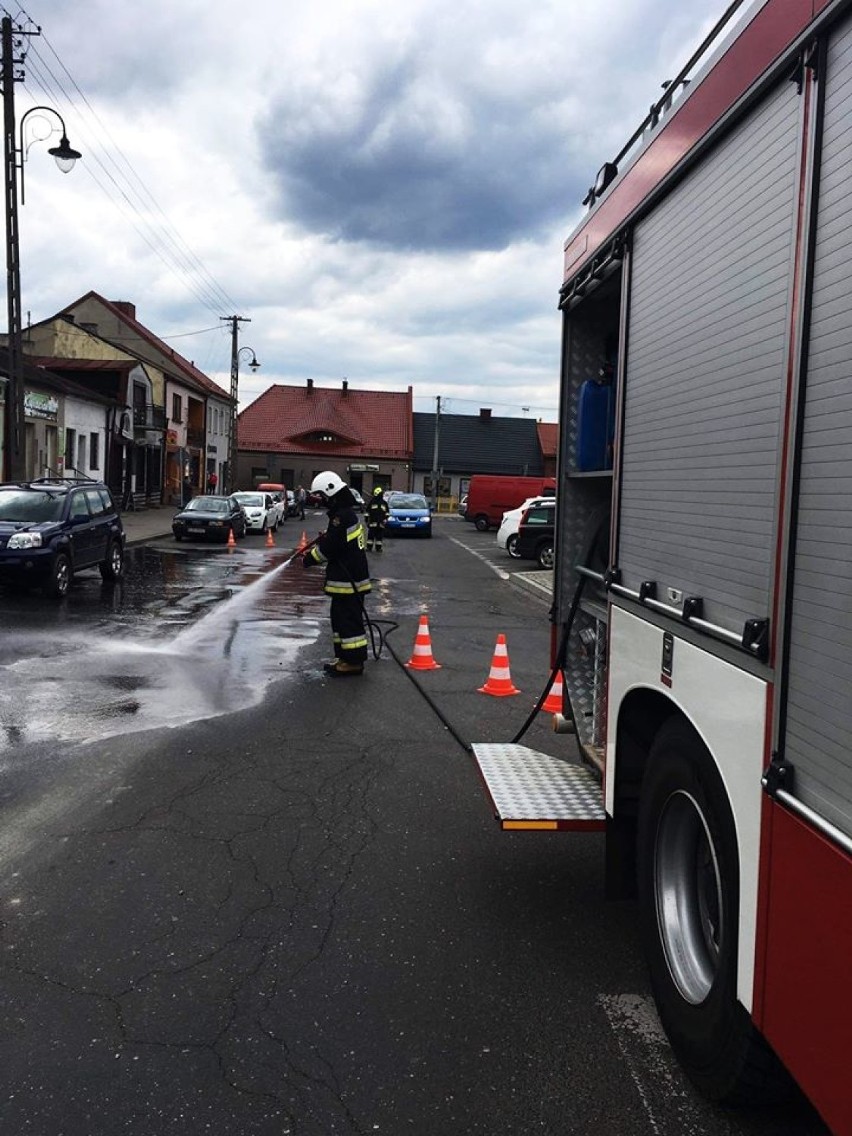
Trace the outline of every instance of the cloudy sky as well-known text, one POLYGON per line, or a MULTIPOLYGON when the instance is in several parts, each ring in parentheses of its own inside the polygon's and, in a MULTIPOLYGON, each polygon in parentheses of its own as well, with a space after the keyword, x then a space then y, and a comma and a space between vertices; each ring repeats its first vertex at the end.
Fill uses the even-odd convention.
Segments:
POLYGON ((25 82, 15 84, 17 118, 41 103, 58 109, 83 160, 65 177, 46 154, 48 119, 35 112, 26 122, 25 202, 19 214, 24 321, 44 319, 90 289, 136 304, 138 318, 228 390, 231 340, 222 316, 243 315, 240 344, 254 349, 263 367, 253 376, 241 360, 240 389, 242 407, 272 383, 316 383, 415 392, 415 410, 432 410, 439 394, 448 413, 493 412, 555 420, 560 329, 556 307, 563 241, 582 216, 581 200, 602 162, 613 157, 727 5, 687 0, 260 0, 235 5, 216 0, 33 0, 24 8, 5 6, 4 13, 43 32, 26 40, 25 82))

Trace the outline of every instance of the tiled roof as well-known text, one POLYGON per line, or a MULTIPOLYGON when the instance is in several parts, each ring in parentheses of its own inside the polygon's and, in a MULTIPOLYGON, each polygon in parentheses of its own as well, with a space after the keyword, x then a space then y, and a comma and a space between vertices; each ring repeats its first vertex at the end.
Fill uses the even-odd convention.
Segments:
MULTIPOLYGON (((86 401, 94 401, 106 406, 114 405, 116 401, 104 393, 92 391, 61 374, 50 371, 42 361, 28 357, 23 360, 23 373, 25 382, 35 387, 43 386, 48 389, 86 401)), ((9 375, 8 349, 0 346, 0 374, 9 375)))
POLYGON ((53 356, 27 356, 28 360, 36 366, 59 371, 66 370, 100 372, 127 372, 140 365, 137 361, 128 359, 120 360, 88 359, 53 356))
MULTIPOLYGON (((438 467, 446 473, 472 474, 479 473, 539 476, 543 475, 543 459, 538 440, 537 423, 534 419, 489 417, 466 415, 441 415, 438 432, 438 467)), ((432 467, 435 438, 435 418, 433 414, 419 412, 414 414, 414 470, 429 471, 432 467)))
MULTIPOLYGON (((60 314, 70 314, 78 306, 89 300, 95 300, 119 320, 138 337, 144 340, 169 360, 182 375, 188 378, 209 394, 230 401, 230 394, 208 377, 191 362, 182 356, 135 318, 130 316, 119 304, 107 300, 91 289, 89 292, 64 308, 60 314)), ((121 350, 128 350, 122 343, 121 350)))
POLYGON ((275 384, 262 394, 238 416, 238 444, 240 450, 292 453, 318 452, 329 455, 366 456, 410 459, 412 448, 412 389, 405 393, 334 388, 284 386, 275 384), (319 434, 333 435, 338 441, 318 443, 314 437, 319 434))

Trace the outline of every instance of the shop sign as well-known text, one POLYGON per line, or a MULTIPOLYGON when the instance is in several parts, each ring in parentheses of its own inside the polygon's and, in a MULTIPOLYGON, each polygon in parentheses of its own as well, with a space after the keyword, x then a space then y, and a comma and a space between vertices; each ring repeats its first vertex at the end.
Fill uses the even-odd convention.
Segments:
POLYGON ((24 395, 24 410, 25 416, 52 421, 57 421, 59 404, 57 397, 51 395, 33 391, 25 390, 24 395))

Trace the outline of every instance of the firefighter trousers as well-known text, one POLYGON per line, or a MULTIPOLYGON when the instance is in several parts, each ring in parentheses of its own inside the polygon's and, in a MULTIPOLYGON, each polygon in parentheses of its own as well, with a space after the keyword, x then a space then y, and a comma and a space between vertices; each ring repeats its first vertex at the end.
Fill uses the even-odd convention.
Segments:
POLYGON ((361 598, 356 594, 337 594, 331 596, 331 608, 330 615, 335 657, 351 664, 362 664, 366 661, 368 643, 365 630, 364 615, 361 598))
POLYGON ((383 543, 384 525, 368 525, 367 534, 367 548, 369 552, 375 548, 376 551, 383 551, 383 543))

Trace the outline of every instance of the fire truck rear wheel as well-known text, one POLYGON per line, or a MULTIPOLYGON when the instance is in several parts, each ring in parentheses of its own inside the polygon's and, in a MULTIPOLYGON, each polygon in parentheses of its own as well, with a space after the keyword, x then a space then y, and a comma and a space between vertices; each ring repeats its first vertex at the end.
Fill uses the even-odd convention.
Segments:
POLYGON ((733 817, 721 777, 707 749, 686 721, 675 717, 663 726, 653 742, 641 790, 638 825, 638 873, 641 932, 657 1009, 676 1055, 695 1085, 709 1098, 728 1105, 776 1098, 787 1083, 779 1063, 755 1029, 748 1014, 737 999, 737 969, 739 882, 738 851, 733 817))

